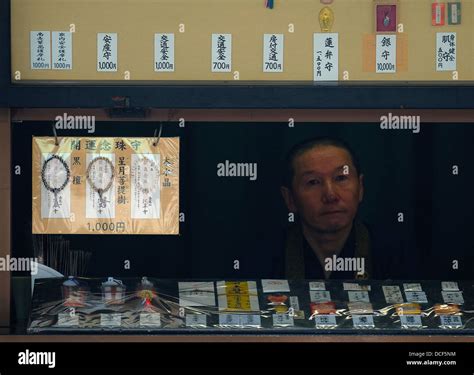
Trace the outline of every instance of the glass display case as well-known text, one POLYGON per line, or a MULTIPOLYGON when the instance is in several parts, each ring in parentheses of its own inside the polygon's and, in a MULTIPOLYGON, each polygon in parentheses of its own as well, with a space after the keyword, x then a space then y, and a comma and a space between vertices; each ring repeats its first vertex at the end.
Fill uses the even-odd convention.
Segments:
MULTIPOLYGON (((16 359, 23 344, 57 345, 58 354, 62 343, 166 343, 160 349, 169 350, 168 343, 217 343, 217 350, 229 350, 219 343, 291 343, 285 352, 266 354, 284 362, 283 356, 295 352, 298 359, 315 359, 312 346, 306 356, 298 351, 300 343, 351 343, 354 354, 366 356, 360 343, 371 343, 375 358, 383 343, 423 343, 434 353, 451 353, 431 346, 437 344, 474 343, 474 257, 471 234, 474 222, 472 143, 474 139, 474 0, 449 1, 405 0, 236 0, 97 0, 89 2, 66 0, 0 0, 0 321, 0 344, 13 345, 6 357, 16 359)), ((334 364, 355 365, 336 350, 319 353, 321 358, 336 356, 334 364)), ((137 358, 155 359, 157 354, 138 345, 137 358)), ((198 363, 210 353, 198 353, 190 363, 198 363)), ((88 350, 87 358, 100 355, 102 350, 88 350)))
POLYGON ((238 281, 193 281, 163 280, 150 278, 117 280, 110 278, 104 282, 100 279, 63 280, 59 279, 40 280, 36 283, 31 316, 28 330, 28 334, 65 334, 78 333, 101 334, 113 333, 196 334, 254 333, 263 334, 319 334, 380 334, 439 335, 447 334, 470 335, 474 334, 474 283, 470 281, 463 282, 407 281, 312 281, 306 280, 292 281, 271 279, 238 281), (70 293, 80 293, 81 297, 71 305, 70 293), (119 295, 113 299, 111 293, 107 288, 120 288, 119 295), (88 292, 83 295, 84 288, 78 285, 88 285, 88 292), (68 291, 65 297, 60 291, 66 287, 68 291))

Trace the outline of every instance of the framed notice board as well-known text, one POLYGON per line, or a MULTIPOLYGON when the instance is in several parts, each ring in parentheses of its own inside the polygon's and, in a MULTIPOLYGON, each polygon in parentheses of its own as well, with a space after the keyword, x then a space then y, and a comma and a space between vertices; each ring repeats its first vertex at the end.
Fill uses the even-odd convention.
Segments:
POLYGON ((114 105, 113 97, 128 97, 131 107, 183 108, 472 108, 474 72, 471 62, 474 55, 473 20, 473 2, 455 2, 433 21, 434 9, 429 2, 401 0, 395 1, 339 1, 328 4, 306 0, 293 3, 276 0, 271 10, 259 1, 245 0, 239 2, 202 0, 193 2, 184 1, 146 0, 131 3, 124 1, 96 1, 92 7, 83 7, 80 2, 66 2, 62 0, 15 0, 2 3, 2 44, 10 48, 2 49, 1 82, 6 86, 0 95, 9 107, 109 107, 114 105), (104 61, 104 53, 111 55, 104 61))

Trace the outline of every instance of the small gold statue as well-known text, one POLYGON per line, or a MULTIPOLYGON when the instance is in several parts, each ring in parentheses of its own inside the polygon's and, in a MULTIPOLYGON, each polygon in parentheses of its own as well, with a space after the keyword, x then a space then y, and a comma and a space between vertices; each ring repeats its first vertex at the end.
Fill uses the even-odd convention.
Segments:
POLYGON ((322 33, 323 32, 330 32, 334 22, 334 14, 332 10, 328 7, 324 7, 320 12, 319 15, 319 19, 322 33))

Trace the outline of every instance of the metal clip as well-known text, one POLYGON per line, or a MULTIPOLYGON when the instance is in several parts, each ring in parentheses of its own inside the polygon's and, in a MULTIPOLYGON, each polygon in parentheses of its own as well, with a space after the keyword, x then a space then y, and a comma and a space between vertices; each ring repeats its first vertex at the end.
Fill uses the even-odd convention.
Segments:
POLYGON ((161 136, 162 130, 162 122, 160 122, 160 126, 158 131, 158 129, 155 129, 154 134, 155 142, 154 140, 153 145, 155 148, 158 144, 161 136))
POLYGON ((58 138, 55 126, 55 124, 53 121, 52 126, 53 132, 55 140, 55 145, 58 146, 59 146, 58 138))

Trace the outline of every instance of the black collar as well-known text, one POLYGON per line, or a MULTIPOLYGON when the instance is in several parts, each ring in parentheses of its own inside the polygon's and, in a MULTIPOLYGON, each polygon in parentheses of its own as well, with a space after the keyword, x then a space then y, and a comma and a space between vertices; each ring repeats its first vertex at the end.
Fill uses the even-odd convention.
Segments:
MULTIPOLYGON (((325 279, 325 275, 323 267, 320 262, 319 259, 303 235, 303 246, 305 270, 305 279, 325 279)), ((355 255, 356 243, 355 226, 354 224, 341 252, 337 257, 344 258, 353 258, 355 255)), ((329 279, 354 279, 357 272, 351 271, 332 271, 329 279)))

